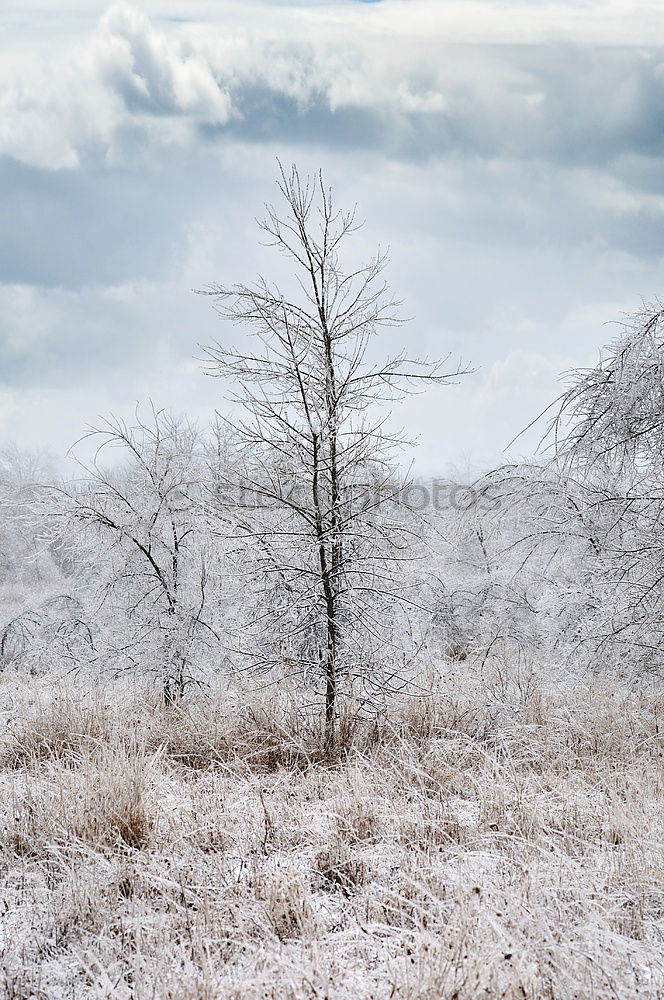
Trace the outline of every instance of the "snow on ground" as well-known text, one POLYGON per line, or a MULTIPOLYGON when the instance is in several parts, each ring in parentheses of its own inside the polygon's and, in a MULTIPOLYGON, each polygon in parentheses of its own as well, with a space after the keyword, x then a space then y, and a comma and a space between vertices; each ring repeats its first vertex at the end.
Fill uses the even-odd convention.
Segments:
POLYGON ((144 686, 29 677, 7 670, 0 679, 2 795, 0 922, 0 992, 12 1000, 108 997, 161 1000, 284 998, 407 998, 411 1000, 490 998, 656 998, 664 995, 664 794, 662 745, 664 697, 650 681, 629 690, 613 682, 588 679, 508 691, 509 711, 483 693, 465 663, 452 684, 423 701, 394 702, 386 724, 362 727, 334 758, 323 754, 313 722, 291 697, 232 688, 207 697, 193 692, 181 706, 167 711, 144 686))

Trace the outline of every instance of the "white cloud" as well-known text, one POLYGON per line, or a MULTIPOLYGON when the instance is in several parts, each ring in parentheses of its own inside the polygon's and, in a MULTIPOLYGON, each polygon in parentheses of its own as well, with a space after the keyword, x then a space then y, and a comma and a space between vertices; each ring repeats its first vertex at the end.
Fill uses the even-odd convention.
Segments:
MULTIPOLYGON (((4 61, 0 73, 0 153, 37 167, 56 170, 77 168, 86 154, 114 155, 123 133, 132 122, 139 126, 149 149, 158 154, 166 144, 191 145, 194 127, 201 121, 215 126, 227 122, 230 112, 230 98, 214 75, 204 55, 189 44, 185 37, 168 37, 153 27, 147 17, 133 7, 117 3, 108 9, 91 35, 69 40, 47 56, 43 51, 23 51, 21 55, 4 61)), ((0 36, 0 53, 12 42, 0 36)))
POLYGON ((275 156, 311 169, 323 165, 342 202, 356 201, 369 226, 353 241, 358 257, 368 256, 379 242, 393 245, 389 279, 416 321, 383 343, 390 350, 404 336, 416 351, 458 356, 480 370, 457 387, 405 403, 398 416, 423 438, 419 466, 434 472, 465 453, 490 460, 557 393, 560 368, 587 363, 612 332, 601 325, 658 290, 664 246, 664 141, 660 120, 664 83, 655 22, 649 5, 618 2, 504 4, 429 0, 283 4, 257 0, 147 0, 139 5, 45 0, 32 12, 28 2, 10 11, 0 35, 0 296, 0 436, 62 447, 106 409, 129 416, 138 398, 204 415, 223 400, 191 359, 199 343, 227 335, 192 289, 214 280, 245 280, 276 265, 257 245, 253 216, 274 193, 275 156))
POLYGON ((92 60, 102 81, 122 97, 129 109, 155 114, 189 114, 194 118, 217 124, 226 123, 230 112, 230 101, 227 93, 221 88, 204 56, 184 40, 170 38, 153 28, 146 15, 127 5, 115 4, 102 18, 92 48, 92 60))
MULTIPOLYGON (((111 4, 93 30, 57 42, 52 52, 21 47, 12 55, 12 30, 0 38, 0 55, 5 51, 0 150, 29 164, 56 169, 77 167, 83 155, 104 151, 119 164, 127 129, 139 130, 145 157, 162 155, 167 146, 196 146, 198 128, 219 129, 242 121, 242 135, 258 139, 287 116, 291 130, 305 113, 308 141, 380 142, 390 153, 416 159, 460 153, 491 158, 529 157, 605 164, 626 151, 664 154, 659 112, 664 95, 663 61, 650 38, 648 49, 602 48, 596 35, 592 47, 562 42, 543 41, 544 10, 558 23, 600 25, 598 5, 586 5, 578 15, 567 6, 522 4, 508 12, 487 3, 433 5, 425 0, 389 0, 377 5, 335 4, 285 8, 253 1, 240 8, 232 3, 202 6, 205 25, 148 18, 146 12, 125 4, 111 4), (470 16, 482 14, 483 37, 472 44, 457 45, 470 16), (343 112, 360 112, 370 117, 355 127, 343 112), (486 44, 511 37, 527 45, 486 44)), ((622 5, 612 4, 613 41, 629 16, 622 5)), ((632 10, 631 20, 647 24, 647 8, 632 10)))

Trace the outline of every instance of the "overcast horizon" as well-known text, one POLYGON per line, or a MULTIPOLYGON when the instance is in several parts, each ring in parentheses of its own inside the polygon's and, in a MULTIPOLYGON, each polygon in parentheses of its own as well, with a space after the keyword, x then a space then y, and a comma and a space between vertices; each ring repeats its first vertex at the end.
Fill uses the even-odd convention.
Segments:
POLYGON ((222 325, 207 300, 191 292, 212 282, 246 281, 284 267, 260 243, 255 218, 276 195, 277 158, 304 171, 322 168, 340 206, 357 203, 364 227, 354 240, 353 254, 367 259, 379 245, 391 247, 387 279, 411 322, 384 337, 385 348, 459 360, 475 370, 454 385, 400 403, 398 420, 419 443, 413 468, 424 475, 467 464, 477 467, 532 453, 540 434, 536 429, 509 443, 559 394, 563 372, 592 363, 617 330, 607 325, 659 295, 664 247, 664 19, 656 4, 518 2, 506 10, 488 2, 389 0, 294 3, 154 0, 135 4, 47 2, 4 12, 0 21, 0 197, 2 205, 0 348, 0 442, 64 453, 86 428, 110 412, 129 419, 139 401, 205 420, 226 406, 220 384, 201 371, 201 345, 239 335, 222 325))

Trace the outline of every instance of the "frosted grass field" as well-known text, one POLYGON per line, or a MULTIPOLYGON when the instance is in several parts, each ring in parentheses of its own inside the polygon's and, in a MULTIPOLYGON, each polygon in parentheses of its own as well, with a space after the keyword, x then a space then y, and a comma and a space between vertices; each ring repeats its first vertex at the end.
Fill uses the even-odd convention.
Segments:
POLYGON ((301 998, 451 998, 656 998, 664 995, 664 788, 662 768, 664 701, 661 689, 644 681, 636 691, 606 679, 556 683, 535 677, 488 677, 463 663, 424 700, 393 699, 376 721, 346 729, 334 760, 322 754, 320 736, 300 699, 279 688, 193 693, 177 708, 166 709, 142 686, 95 684, 2 674, 2 863, 0 991, 6 998, 123 998, 170 1000, 301 998))

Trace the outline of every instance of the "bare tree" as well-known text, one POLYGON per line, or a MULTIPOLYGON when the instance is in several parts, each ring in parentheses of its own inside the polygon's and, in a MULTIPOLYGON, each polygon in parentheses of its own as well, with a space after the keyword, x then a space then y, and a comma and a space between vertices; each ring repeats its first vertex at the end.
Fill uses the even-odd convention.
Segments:
POLYGON ((58 581, 58 567, 53 554, 42 538, 43 527, 35 510, 34 499, 46 482, 52 481, 53 472, 51 456, 43 452, 20 451, 11 444, 0 449, 0 584, 9 578, 14 582, 22 578, 39 586, 50 581, 58 581))
POLYGON ((664 310, 657 301, 627 319, 620 337, 607 347, 599 363, 589 370, 577 372, 563 398, 553 425, 556 434, 557 462, 582 485, 582 501, 586 519, 594 523, 595 545, 613 599, 607 600, 607 613, 596 633, 599 647, 638 651, 650 665, 661 662, 664 651, 664 390, 664 310))
MULTIPOLYGON (((664 651, 664 547, 661 540, 664 523, 664 313, 658 302, 626 320, 620 336, 605 349, 597 365, 572 373, 569 386, 559 399, 549 427, 554 445, 550 460, 539 465, 523 464, 495 470, 474 486, 487 526, 494 571, 465 584, 463 595, 468 598, 465 620, 472 618, 476 635, 487 612, 497 620, 496 635, 507 627, 515 634, 520 616, 521 630, 541 653, 547 646, 559 656, 562 651, 593 666, 650 669, 661 664, 664 651), (518 599, 513 612, 504 605, 506 597, 518 599)), ((463 559, 473 550, 464 540, 463 559)))
POLYGON ((76 593, 77 583, 66 544, 56 542, 49 529, 49 519, 45 517, 41 501, 54 475, 53 462, 48 454, 41 452, 23 452, 10 445, 0 449, 0 666, 10 663, 29 662, 32 671, 51 663, 67 661, 89 646, 91 639, 90 629, 83 619, 82 606, 76 593))
POLYGON ((97 561, 95 577, 100 581, 102 601, 125 616, 131 630, 115 650, 117 656, 136 663, 138 649, 152 660, 161 675, 167 702, 182 695, 190 677, 189 668, 195 645, 216 636, 208 617, 209 596, 207 539, 197 501, 203 472, 198 432, 191 424, 153 410, 148 421, 137 417, 135 427, 113 418, 85 436, 100 441, 93 463, 83 468, 87 478, 73 488, 60 488, 56 511, 65 524, 83 524, 91 538, 97 561), (120 451, 120 460, 107 467, 100 466, 100 456, 114 448, 120 451))
POLYGON ((493 470, 474 482, 466 509, 459 509, 447 535, 453 542, 450 554, 458 570, 448 566, 448 582, 457 581, 450 604, 457 621, 463 623, 467 644, 482 657, 498 643, 529 652, 538 660, 551 652, 558 659, 584 642, 600 601, 601 534, 595 518, 584 502, 584 485, 553 463, 549 465, 526 463, 508 465, 493 470))
POLYGON ((244 557, 270 581, 272 606, 259 609, 253 618, 253 642, 262 636, 260 652, 250 651, 256 664, 266 664, 286 655, 304 671, 323 673, 326 740, 334 743, 339 677, 361 670, 366 681, 374 675, 368 664, 393 663, 395 615, 417 605, 417 594, 405 581, 413 524, 399 516, 400 488, 392 456, 402 437, 388 431, 383 407, 427 384, 449 383, 461 371, 443 372, 442 365, 402 355, 374 362, 371 340, 380 328, 401 323, 382 276, 386 258, 380 251, 366 266, 348 267, 341 255, 357 226, 354 212, 337 211, 321 175, 301 179, 295 167, 279 176, 283 213, 269 205, 260 226, 270 245, 284 255, 294 269, 296 281, 291 295, 260 277, 255 284, 206 288, 222 318, 252 328, 255 347, 208 347, 209 373, 231 379, 243 417, 229 422, 238 444, 233 474, 226 479, 226 502, 216 505, 243 544, 244 557))
POLYGON ((574 373, 570 386, 562 398, 560 409, 554 421, 558 446, 558 456, 569 465, 587 472, 602 467, 612 473, 633 475, 634 469, 660 480, 664 463, 664 309, 659 302, 655 302, 627 319, 623 325, 623 334, 606 348, 598 364, 593 368, 574 373))

